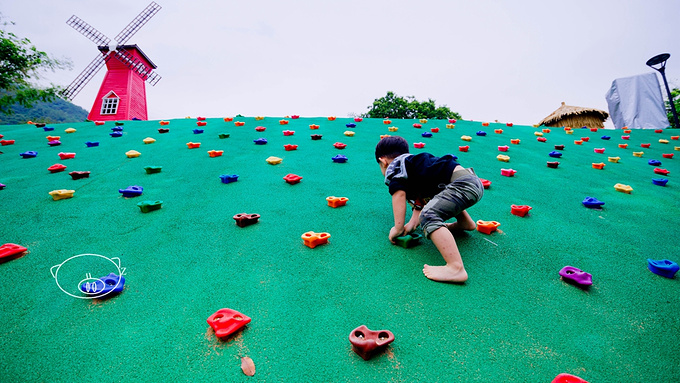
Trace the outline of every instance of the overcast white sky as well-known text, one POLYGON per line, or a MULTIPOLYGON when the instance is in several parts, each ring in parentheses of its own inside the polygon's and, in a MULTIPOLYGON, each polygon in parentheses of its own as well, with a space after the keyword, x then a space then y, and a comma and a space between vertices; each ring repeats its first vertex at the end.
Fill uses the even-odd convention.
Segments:
MULTIPOLYGON (((163 8, 128 43, 137 44, 157 66, 162 79, 156 86, 146 86, 150 119, 182 118, 186 116, 224 117, 236 114, 278 116, 297 114, 304 116, 340 116, 365 112, 372 101, 390 90, 401 96, 415 96, 419 101, 431 98, 462 114, 464 119, 535 124, 559 107, 561 103, 607 110, 605 95, 614 79, 654 71, 644 63, 658 53, 671 52, 666 71, 670 84, 680 88, 680 35, 678 31, 680 8, 679 0, 519 0, 513 1, 491 0, 304 0, 194 1, 155 0, 163 8)), ((150 1, 120 0, 98 1, 72 0, 11 0, 0 3, 3 20, 17 23, 4 28, 31 40, 37 48, 55 57, 71 58, 74 70, 46 74, 46 80, 66 87, 98 53, 94 44, 65 23, 73 13, 111 39, 148 5, 150 1)), ((104 75, 103 69, 73 101, 89 111, 104 75)))

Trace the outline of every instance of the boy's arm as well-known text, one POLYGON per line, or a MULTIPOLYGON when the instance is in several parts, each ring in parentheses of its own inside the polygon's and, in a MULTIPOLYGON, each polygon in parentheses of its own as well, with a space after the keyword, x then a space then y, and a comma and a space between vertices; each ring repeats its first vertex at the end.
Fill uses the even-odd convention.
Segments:
POLYGON ((390 231, 389 236, 389 240, 394 243, 394 239, 405 234, 405 226, 406 203, 406 194, 403 190, 399 190, 392 195, 392 202, 394 218, 394 226, 390 231))
POLYGON ((414 231, 416 229, 420 222, 419 215, 420 217, 421 210, 419 209, 414 208, 412 212, 412 215, 410 220, 405 226, 405 231, 406 233, 410 233, 414 231))

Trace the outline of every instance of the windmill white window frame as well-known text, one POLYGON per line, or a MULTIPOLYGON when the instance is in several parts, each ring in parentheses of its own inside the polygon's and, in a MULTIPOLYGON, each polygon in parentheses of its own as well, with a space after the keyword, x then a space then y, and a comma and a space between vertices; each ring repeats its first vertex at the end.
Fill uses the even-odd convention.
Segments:
POLYGON ((113 91, 111 91, 104 96, 102 100, 102 104, 100 114, 103 115, 113 115, 117 114, 117 110, 120 103, 120 99, 118 95, 113 91))

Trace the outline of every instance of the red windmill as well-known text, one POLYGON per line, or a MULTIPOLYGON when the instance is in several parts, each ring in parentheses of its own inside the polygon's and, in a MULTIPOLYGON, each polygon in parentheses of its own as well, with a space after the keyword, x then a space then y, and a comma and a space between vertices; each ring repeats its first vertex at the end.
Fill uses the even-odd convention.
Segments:
POLYGON ((153 71, 156 67, 141 50, 137 45, 126 45, 127 41, 152 17, 162 8, 153 1, 115 37, 113 42, 107 37, 93 27, 74 15, 66 23, 97 44, 100 53, 76 78, 61 94, 71 101, 106 63, 107 71, 88 117, 89 120, 125 120, 134 119, 147 120, 147 109, 145 81, 154 86, 162 77, 153 71))

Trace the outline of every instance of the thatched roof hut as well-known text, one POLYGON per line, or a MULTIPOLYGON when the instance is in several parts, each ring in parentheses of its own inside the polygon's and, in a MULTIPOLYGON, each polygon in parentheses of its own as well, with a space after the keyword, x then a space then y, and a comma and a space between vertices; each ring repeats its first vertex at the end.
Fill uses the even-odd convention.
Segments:
POLYGON ((610 115, 606 112, 598 109, 573 106, 566 105, 563 101, 562 105, 548 116, 539 122, 539 126, 543 125, 550 127, 571 127, 575 129, 583 127, 592 128, 604 128, 604 122, 610 115))

